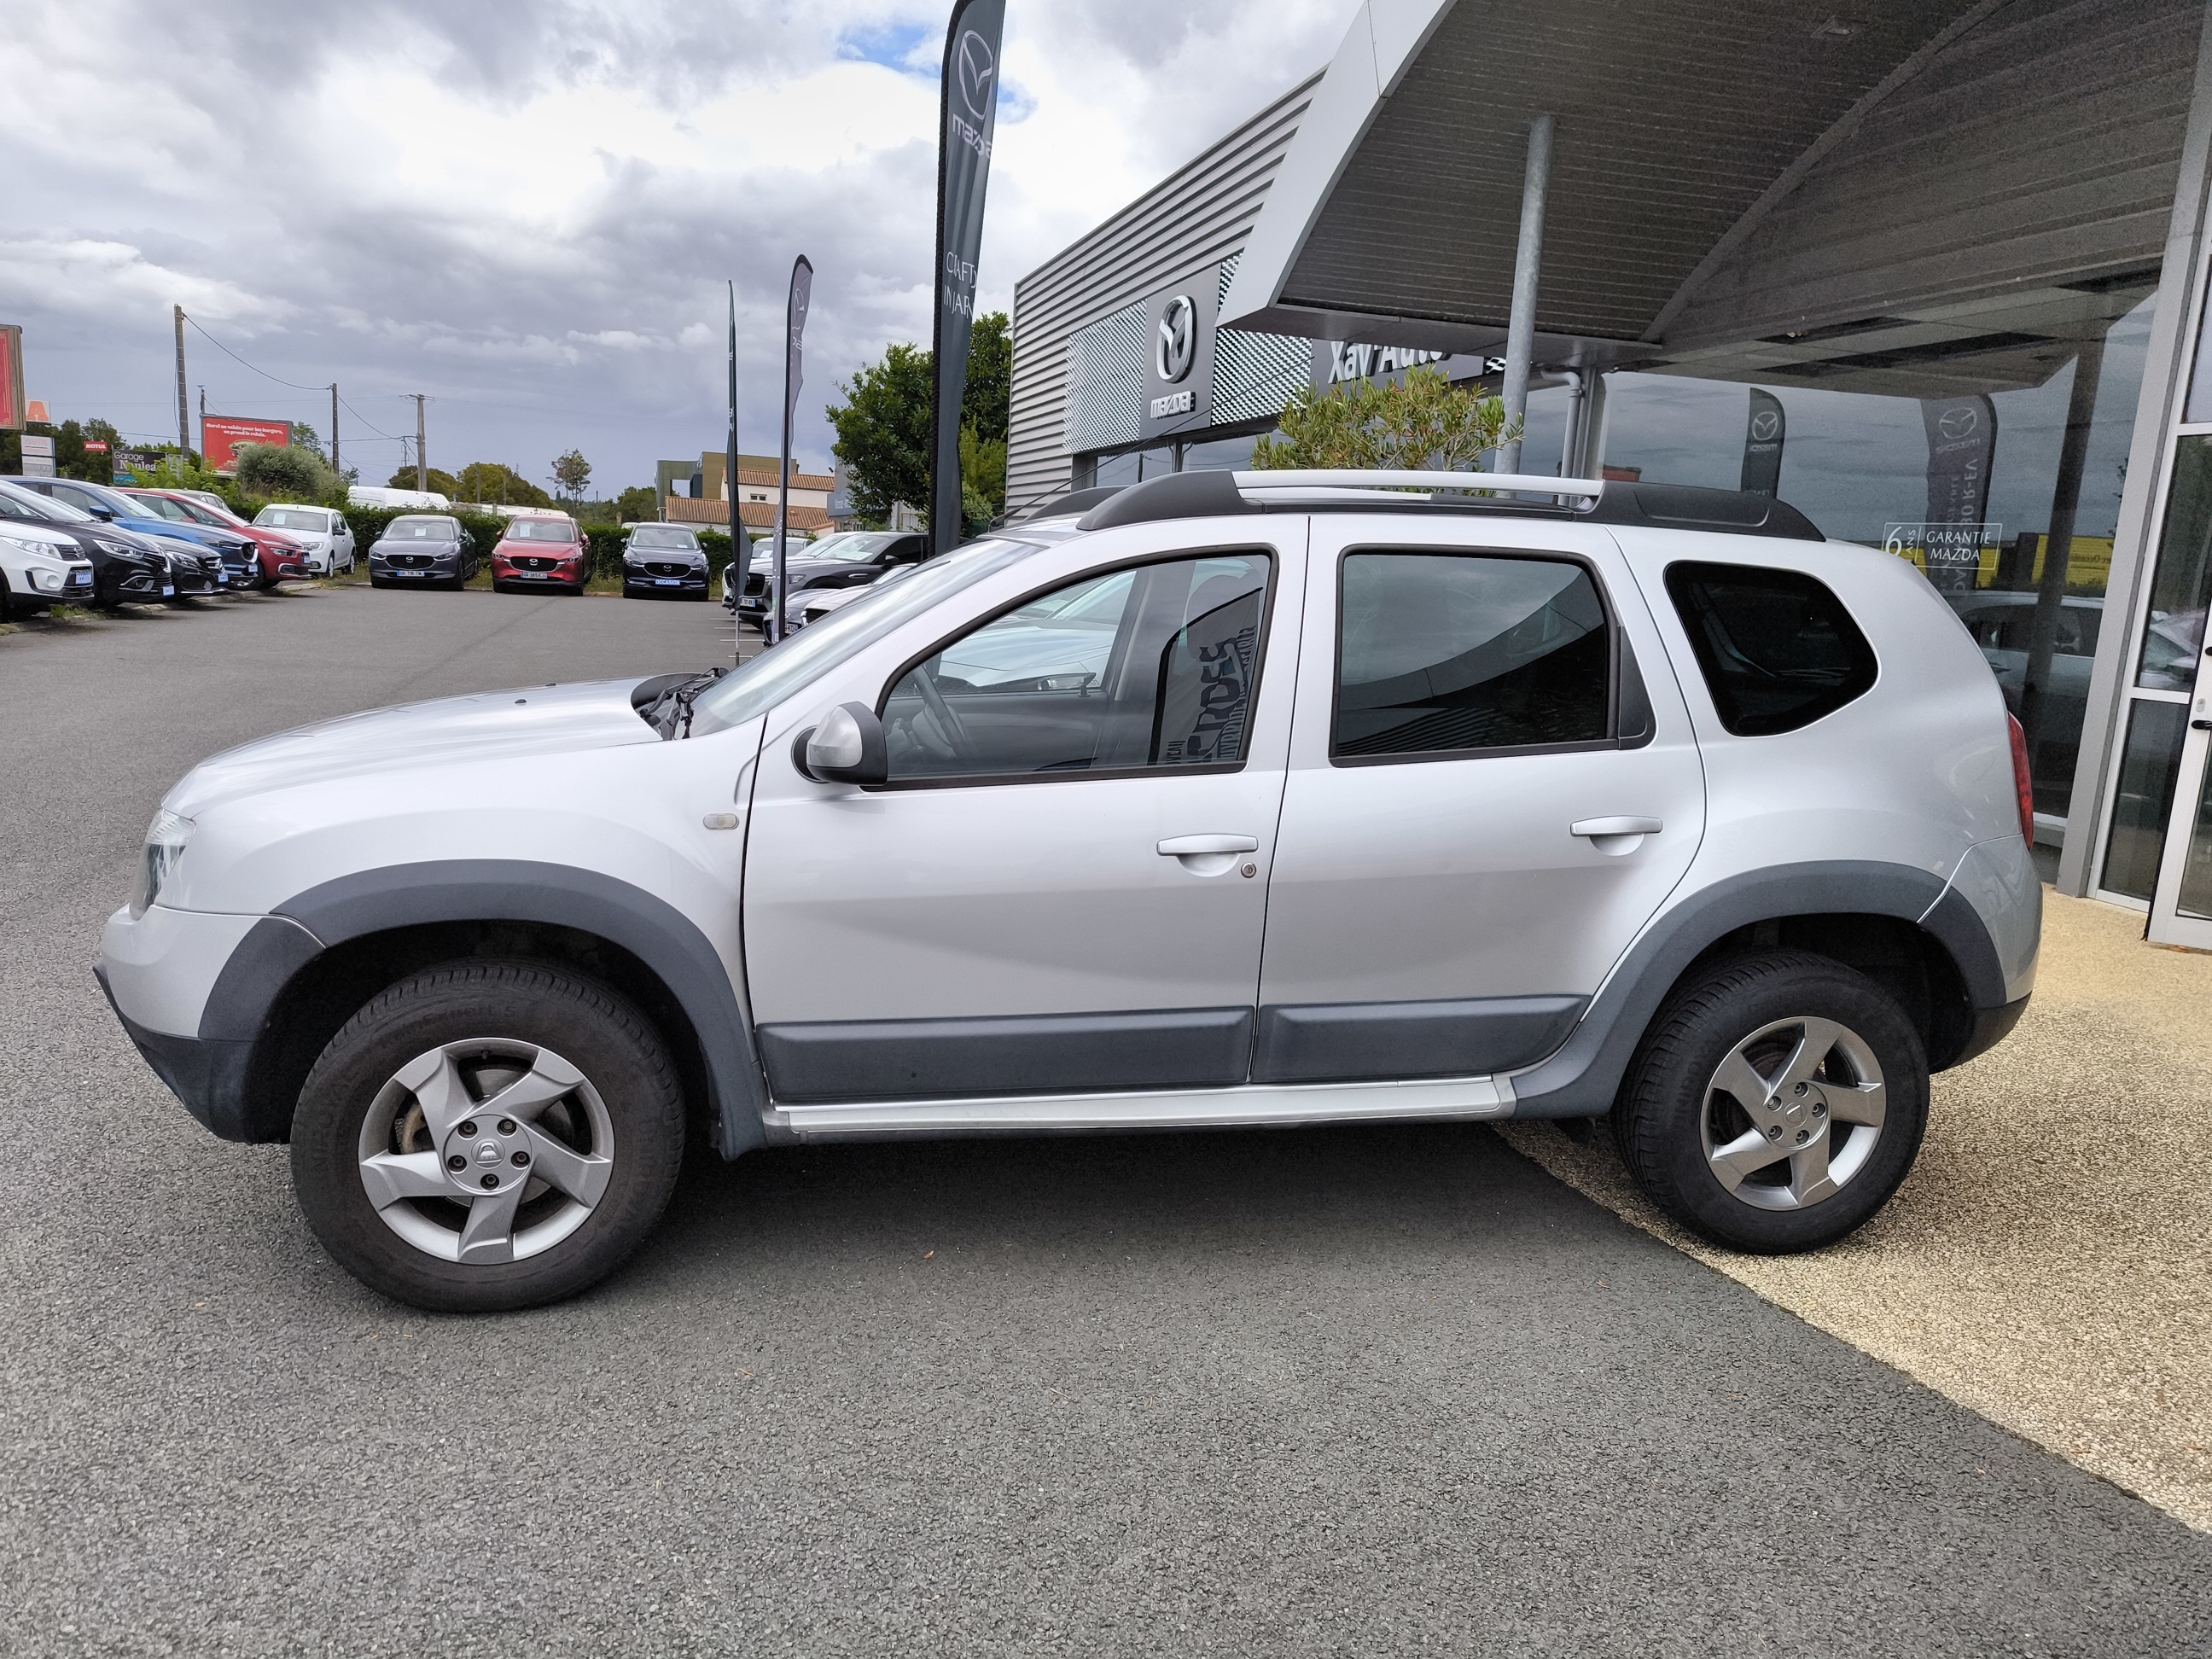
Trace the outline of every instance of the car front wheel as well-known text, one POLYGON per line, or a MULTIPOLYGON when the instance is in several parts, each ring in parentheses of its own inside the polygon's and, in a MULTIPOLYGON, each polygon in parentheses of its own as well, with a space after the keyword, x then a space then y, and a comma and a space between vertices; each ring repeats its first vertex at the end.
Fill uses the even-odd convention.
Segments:
POLYGON ((379 994, 331 1039, 306 1082, 293 1123, 292 1166, 305 1217, 330 1255, 364 1285, 401 1301, 447 1312, 489 1312, 529 1307, 577 1294, 616 1269, 653 1229, 672 1194, 684 1148, 683 1102, 673 1065, 658 1034, 629 1003, 596 981, 532 962, 465 961, 425 970, 379 994))
POLYGON ((1811 954, 1775 953, 1723 962, 1663 1010, 1637 1059, 1613 1115, 1621 1157, 1644 1190, 1674 1218, 1717 1244, 1755 1253, 1786 1253, 1824 1247, 1853 1232, 1887 1201, 1911 1167, 1924 1129, 1929 1090, 1927 1061, 1918 1033, 1893 1000, 1869 979, 1839 963, 1811 954))

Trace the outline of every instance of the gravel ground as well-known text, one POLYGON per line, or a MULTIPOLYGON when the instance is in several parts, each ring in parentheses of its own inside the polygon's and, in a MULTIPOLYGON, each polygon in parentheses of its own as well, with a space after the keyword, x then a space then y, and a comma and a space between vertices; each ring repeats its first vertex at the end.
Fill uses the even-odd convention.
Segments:
POLYGON ((1816 1325, 2200 1528, 2212 1531, 2212 957, 2146 945, 2139 915, 2047 892, 2044 947, 2035 1000, 2014 1036, 1983 1058, 1936 1079, 1929 1128, 1914 1173, 1885 1212, 1844 1245, 1813 1257, 1758 1258, 1711 1249, 1673 1227, 1635 1190, 1603 1139, 1577 1146, 1547 1125, 1511 1126, 1504 1132, 1516 1146, 1581 1190, 1816 1325))
POLYGON ((689 1167, 667 1224, 630 1269, 575 1304, 498 1319, 434 1319, 378 1300, 322 1257, 294 1210, 283 1148, 231 1146, 202 1133, 133 1054, 89 979, 93 944, 161 791, 198 757, 257 732, 395 698, 711 662, 728 639, 710 607, 329 591, 0 639, 0 1026, 11 1060, 0 1092, 0 1653, 44 1655, 977 1653, 2163 1656, 2202 1650, 2212 1621, 2212 1542, 1623 1222, 1474 1127, 974 1142, 769 1152, 689 1167))

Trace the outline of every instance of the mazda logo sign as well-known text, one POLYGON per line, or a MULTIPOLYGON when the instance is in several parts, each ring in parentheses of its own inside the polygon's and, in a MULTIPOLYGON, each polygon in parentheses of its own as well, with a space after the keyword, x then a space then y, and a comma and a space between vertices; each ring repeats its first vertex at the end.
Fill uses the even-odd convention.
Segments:
POLYGON ((1939 429, 1945 439, 1954 441, 1962 440, 1972 435, 1978 427, 1978 412, 1972 408, 1955 408, 1943 412, 1938 418, 1939 429))
POLYGON ((996 65, 990 48, 980 35, 970 29, 963 32, 957 53, 957 79, 961 95, 973 118, 979 123, 986 119, 990 103, 991 89, 996 65))
POLYGON ((1750 428, 1753 440, 1760 442, 1771 442, 1778 436, 1780 428, 1780 418, 1771 410, 1761 410, 1753 417, 1750 428))
POLYGON ((1169 300, 1161 318, 1154 345, 1156 374, 1161 380, 1170 383, 1179 382, 1188 374, 1193 363, 1196 342, 1196 308, 1194 298, 1182 294, 1169 300))

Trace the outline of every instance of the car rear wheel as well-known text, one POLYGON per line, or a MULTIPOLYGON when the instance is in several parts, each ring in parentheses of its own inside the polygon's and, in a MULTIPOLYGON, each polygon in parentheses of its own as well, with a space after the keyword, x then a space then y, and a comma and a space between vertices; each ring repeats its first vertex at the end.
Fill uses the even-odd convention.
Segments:
POLYGON ((1674 1218, 1714 1243, 1746 1252, 1783 1253, 1817 1249, 1844 1238, 1881 1209, 1911 1170, 1924 1129, 1929 1090, 1927 1063, 1919 1035, 1893 1000, 1866 977, 1835 961, 1810 954, 1776 953, 1723 962, 1664 1009, 1639 1052, 1614 1111, 1614 1133, 1624 1161, 1644 1190, 1674 1218))
POLYGON ((659 1036, 631 1005, 597 981, 534 963, 473 961, 427 969, 380 993, 335 1036, 308 1076, 292 1126, 295 1187, 309 1224, 332 1258, 369 1287, 410 1304, 452 1312, 499 1312, 574 1296, 612 1272, 653 1231, 672 1195, 684 1148, 683 1101, 673 1066, 659 1036))

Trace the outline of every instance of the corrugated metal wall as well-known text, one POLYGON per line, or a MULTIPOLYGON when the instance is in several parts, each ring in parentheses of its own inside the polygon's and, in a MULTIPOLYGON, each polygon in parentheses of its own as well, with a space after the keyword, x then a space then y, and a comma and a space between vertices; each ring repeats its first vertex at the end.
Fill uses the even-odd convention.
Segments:
POLYGON ((2155 264, 2166 234, 2205 0, 2012 0, 1969 31, 1890 95, 1762 220, 1735 252, 1693 290, 1664 331, 1670 348, 1753 337, 2155 264))
POLYGON ((1064 442, 1071 336, 1241 251, 1276 167, 1320 77, 1316 73, 1017 284, 1013 314, 1014 354, 1007 496, 1011 507, 1041 500, 1066 486, 1071 461, 1064 442))

